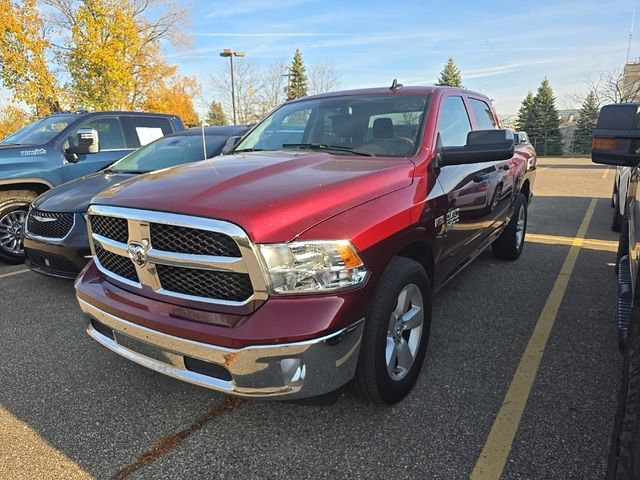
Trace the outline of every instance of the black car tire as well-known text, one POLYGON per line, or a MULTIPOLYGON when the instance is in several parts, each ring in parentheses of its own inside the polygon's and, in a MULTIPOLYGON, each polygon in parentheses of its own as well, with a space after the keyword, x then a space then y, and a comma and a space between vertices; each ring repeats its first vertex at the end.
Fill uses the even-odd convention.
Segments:
POLYGON ((614 183, 611 199, 610 201, 610 205, 612 208, 616 208, 617 189, 617 186, 615 182, 614 183))
POLYGON ((617 205, 613 212, 612 224, 611 225, 611 230, 615 232, 619 232, 621 231, 621 227, 624 220, 624 216, 619 213, 619 209, 617 205))
POLYGON ((629 243, 628 222, 624 221, 620 231, 620 234, 618 246, 616 258, 615 269, 615 273, 617 277, 619 271, 619 267, 620 259, 625 255, 629 254, 629 243))
POLYGON ((516 260, 520 255, 524 246, 528 216, 527 206, 528 204, 527 199, 524 194, 520 193, 516 199, 514 209, 513 216, 500 236, 493 242, 492 247, 493 253, 495 257, 508 260, 516 260))
MULTIPOLYGON (((15 211, 21 210, 27 212, 30 204, 36 197, 35 192, 27 191, 9 191, 5 192, 0 192, 0 220, 15 211)), ((24 253, 20 254, 17 254, 0 245, 0 261, 11 264, 18 264, 23 263, 25 258, 24 253)))
POLYGON ((624 358, 623 374, 618 397, 618 404, 610 448, 606 480, 634 480, 640 478, 640 341, 640 316, 637 308, 634 308, 624 358))
MULTIPOLYGON (((416 261, 402 257, 394 257, 387 267, 378 285, 370 306, 365 325, 356 373, 351 385, 352 390, 358 395, 367 400, 379 404, 393 404, 399 402, 410 392, 418 377, 424 360, 429 337, 431 317, 431 287, 429 279, 423 267, 416 261), (411 339, 414 330, 405 330, 401 335, 408 335, 407 345, 413 343, 415 350, 410 367, 399 373, 395 380, 389 370, 386 353, 389 346, 387 338, 392 330, 391 326, 395 318, 403 318, 394 316, 394 310, 402 307, 397 304, 398 297, 405 291, 421 296, 422 322, 418 340, 411 339)), ((419 311, 418 303, 411 302, 409 311, 419 311)))

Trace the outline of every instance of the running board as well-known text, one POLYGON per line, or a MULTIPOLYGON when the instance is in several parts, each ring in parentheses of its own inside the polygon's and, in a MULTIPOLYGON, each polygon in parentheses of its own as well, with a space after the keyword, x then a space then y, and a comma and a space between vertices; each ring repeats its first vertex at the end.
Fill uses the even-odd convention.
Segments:
POLYGON ((621 352, 625 349, 633 304, 633 291, 632 287, 629 256, 625 255, 619 259, 618 288, 618 345, 621 352))

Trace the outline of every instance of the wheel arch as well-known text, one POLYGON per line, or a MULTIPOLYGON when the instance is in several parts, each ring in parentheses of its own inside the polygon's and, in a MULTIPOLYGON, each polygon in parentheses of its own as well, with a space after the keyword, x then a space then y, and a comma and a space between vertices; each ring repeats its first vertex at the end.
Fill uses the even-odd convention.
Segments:
POLYGON ((422 265, 428 276, 433 288, 434 274, 434 256, 428 244, 423 241, 416 240, 404 246, 396 255, 397 256, 411 259, 416 261, 422 265))
POLYGON ((22 179, 14 181, 0 181, 0 195, 4 192, 19 191, 31 191, 39 195, 53 188, 53 185, 46 181, 35 179, 22 179))

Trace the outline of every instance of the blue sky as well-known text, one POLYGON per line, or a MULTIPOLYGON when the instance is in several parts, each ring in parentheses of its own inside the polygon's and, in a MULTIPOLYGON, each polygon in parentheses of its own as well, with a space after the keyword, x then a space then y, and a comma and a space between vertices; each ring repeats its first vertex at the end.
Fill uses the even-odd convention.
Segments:
MULTIPOLYGON (((432 84, 450 55, 460 67, 466 87, 488 94, 501 114, 514 114, 527 91, 535 90, 546 74, 555 90, 558 108, 574 107, 569 95, 586 91, 585 76, 623 65, 625 60, 633 8, 640 7, 638 0, 601 1, 587 0, 578 1, 494 2, 455 1, 433 2, 416 0, 402 1, 257 0, 229 1, 191 0, 188 30, 193 39, 188 48, 166 50, 171 62, 178 65, 182 74, 197 76, 203 86, 205 99, 214 99, 209 76, 223 70, 225 60, 217 55, 222 48, 244 50, 252 61, 266 65, 278 58, 291 58, 296 48, 300 48, 306 63, 329 63, 340 75, 343 89, 388 85, 394 77, 404 84, 423 85, 432 84)), ((640 58, 640 33, 637 28, 630 55, 633 60, 640 58)))

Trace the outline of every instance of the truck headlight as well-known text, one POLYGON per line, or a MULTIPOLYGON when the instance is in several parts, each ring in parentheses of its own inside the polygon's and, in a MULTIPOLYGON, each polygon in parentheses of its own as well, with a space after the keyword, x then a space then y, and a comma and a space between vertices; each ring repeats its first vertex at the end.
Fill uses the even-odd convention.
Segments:
POLYGON ((367 271, 354 246, 348 241, 319 241, 317 242, 296 242, 277 244, 262 244, 258 246, 264 261, 270 281, 272 293, 277 294, 296 294, 326 292, 334 291, 358 285, 365 280, 367 271))

